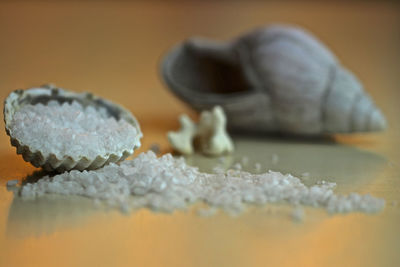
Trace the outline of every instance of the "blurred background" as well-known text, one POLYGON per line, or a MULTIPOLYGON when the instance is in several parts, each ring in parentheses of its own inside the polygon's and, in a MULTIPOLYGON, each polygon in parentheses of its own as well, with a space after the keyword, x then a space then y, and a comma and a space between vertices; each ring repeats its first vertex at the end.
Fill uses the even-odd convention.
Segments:
POLYGON ((321 210, 307 209, 308 222, 297 226, 286 218, 288 209, 282 209, 267 214, 257 210, 235 219, 222 215, 207 219, 185 213, 159 214, 145 210, 125 217, 118 213, 90 214, 87 207, 81 200, 69 200, 61 205, 50 199, 27 204, 6 191, 6 180, 21 179, 35 169, 16 154, 4 130, 0 135, 0 266, 88 266, 95 263, 99 266, 133 266, 127 262, 135 262, 137 266, 225 266, 265 266, 265 262, 290 266, 400 266, 399 243, 400 208, 389 203, 400 202, 400 12, 400 4, 396 1, 153 1, 0 1, 0 98, 4 99, 12 90, 50 83, 75 91, 89 91, 119 103, 130 109, 140 122, 144 135, 141 151, 147 150, 153 142, 167 149, 166 131, 178 128, 178 115, 184 112, 194 116, 193 112, 167 90, 160 78, 159 64, 164 54, 175 44, 191 36, 202 36, 219 40, 228 40, 255 27, 276 23, 296 24, 311 31, 334 52, 344 65, 356 74, 388 119, 389 129, 383 133, 345 136, 334 136, 336 143, 308 143, 267 140, 236 141, 239 155, 259 156, 265 161, 274 153, 280 154, 280 163, 272 167, 285 172, 295 173, 309 172, 318 179, 327 178, 338 183, 340 192, 369 193, 387 199, 387 207, 382 215, 372 216, 357 214, 331 217, 321 210), (28 235, 16 241, 6 235, 9 231, 28 235), (83 222, 70 222, 79 216, 83 222), (54 223, 63 222, 63 228, 54 223))
MULTIPOLYGON (((297 24, 308 29, 332 49, 343 63, 359 77, 384 113, 390 113, 400 99, 398 87, 399 82, 400 40, 400 6, 397 2, 383 1, 96 1, 1 1, 0 6, 0 96, 3 100, 11 90, 49 83, 76 91, 87 90, 120 103, 127 107, 137 116, 145 131, 152 132, 152 124, 158 127, 177 127, 176 116, 183 111, 188 112, 185 106, 171 95, 160 80, 159 65, 162 56, 175 44, 191 36, 201 36, 222 40, 227 40, 255 27, 275 23, 297 24)), ((1 133, 2 143, 6 141, 5 133, 1 133)))

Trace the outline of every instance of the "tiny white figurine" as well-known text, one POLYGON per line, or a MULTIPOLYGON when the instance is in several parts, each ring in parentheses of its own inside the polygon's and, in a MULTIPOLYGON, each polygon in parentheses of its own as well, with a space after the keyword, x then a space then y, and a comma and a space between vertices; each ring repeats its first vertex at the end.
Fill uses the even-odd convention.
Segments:
POLYGON ((226 130, 226 118, 223 109, 219 106, 215 106, 212 111, 202 111, 198 125, 192 122, 187 115, 181 115, 180 119, 181 129, 177 132, 168 132, 168 140, 175 151, 184 154, 192 154, 194 151, 194 143, 198 142, 198 147, 202 153, 212 156, 216 156, 233 152, 234 146, 232 141, 226 130))
POLYGON ((176 151, 180 152, 182 154, 192 154, 193 152, 193 144, 192 144, 194 136, 196 135, 197 127, 186 114, 184 114, 180 116, 179 120, 181 125, 181 129, 177 132, 168 132, 168 139, 170 143, 176 151))

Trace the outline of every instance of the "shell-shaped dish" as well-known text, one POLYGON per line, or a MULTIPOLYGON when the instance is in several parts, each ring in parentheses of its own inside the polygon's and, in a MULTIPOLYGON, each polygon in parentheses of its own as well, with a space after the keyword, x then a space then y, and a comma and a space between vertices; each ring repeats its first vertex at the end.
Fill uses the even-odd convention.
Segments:
POLYGON ((228 127, 232 130, 267 133, 276 132, 300 135, 316 135, 338 133, 367 132, 383 130, 386 126, 385 118, 364 90, 362 85, 355 75, 345 68, 326 46, 304 29, 282 25, 274 25, 254 30, 227 42, 221 42, 200 38, 191 38, 177 45, 167 53, 162 63, 162 76, 171 91, 195 109, 200 111, 209 109, 216 105, 222 106, 228 118, 228 127))
MULTIPOLYGON (((36 167, 41 167, 48 171, 56 171, 61 172, 74 169, 81 170, 89 170, 99 168, 109 163, 122 161, 127 157, 133 154, 134 150, 140 146, 140 139, 142 135, 139 124, 135 117, 127 110, 119 105, 86 92, 82 93, 75 93, 60 88, 48 87, 43 86, 39 88, 33 88, 25 90, 16 90, 10 93, 4 103, 4 117, 6 132, 10 137, 12 145, 16 147, 17 153, 22 155, 23 159, 36 167), (86 155, 72 155, 68 153, 68 144, 65 151, 62 152, 62 155, 49 152, 42 149, 33 149, 30 144, 20 140, 14 134, 12 129, 13 117, 20 109, 28 105, 42 105, 46 106, 51 101, 56 101, 61 105, 65 103, 69 104, 75 102, 79 103, 82 108, 93 107, 96 113, 101 110, 106 113, 105 117, 114 118, 116 122, 122 120, 135 128, 131 132, 136 134, 131 137, 130 146, 124 148, 117 152, 99 154, 95 157, 86 155)), ((28 134, 31 129, 27 128, 28 134)), ((59 142, 63 142, 62 138, 59 142)))

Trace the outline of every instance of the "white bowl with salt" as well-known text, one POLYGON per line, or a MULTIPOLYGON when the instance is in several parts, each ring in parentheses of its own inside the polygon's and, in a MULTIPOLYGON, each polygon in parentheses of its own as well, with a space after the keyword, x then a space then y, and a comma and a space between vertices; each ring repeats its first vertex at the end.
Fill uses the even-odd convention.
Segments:
POLYGON ((142 135, 139 124, 134 116, 127 110, 121 106, 96 96, 90 93, 75 93, 60 88, 48 87, 42 87, 14 91, 7 97, 4 103, 4 118, 6 131, 11 140, 11 144, 17 148, 17 153, 22 155, 25 161, 32 163, 36 167, 42 167, 48 171, 56 171, 61 172, 74 169, 81 170, 97 169, 112 162, 118 162, 133 154, 134 150, 140 146, 140 139, 142 135))

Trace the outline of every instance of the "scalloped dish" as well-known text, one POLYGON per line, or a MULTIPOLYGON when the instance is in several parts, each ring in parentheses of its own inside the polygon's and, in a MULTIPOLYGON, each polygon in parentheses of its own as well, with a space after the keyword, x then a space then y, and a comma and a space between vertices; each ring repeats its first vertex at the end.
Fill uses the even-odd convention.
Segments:
POLYGON ((10 137, 12 145, 16 147, 17 153, 22 155, 24 160, 37 167, 41 167, 46 170, 62 172, 74 169, 81 170, 88 170, 97 169, 112 162, 119 162, 133 154, 135 149, 140 147, 141 130, 136 118, 127 110, 121 106, 96 96, 90 93, 75 93, 59 88, 42 87, 13 91, 6 99, 4 105, 4 117, 6 132, 10 137))

